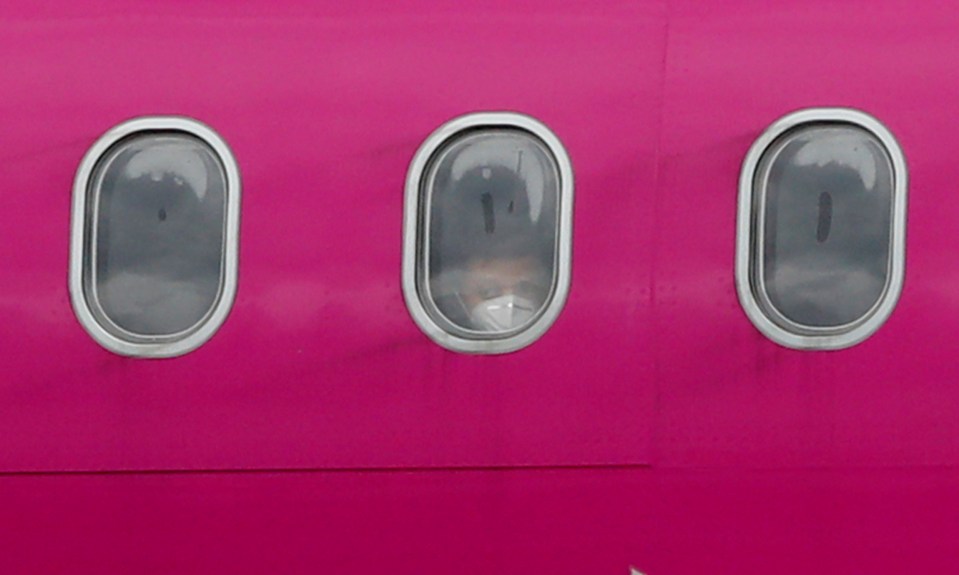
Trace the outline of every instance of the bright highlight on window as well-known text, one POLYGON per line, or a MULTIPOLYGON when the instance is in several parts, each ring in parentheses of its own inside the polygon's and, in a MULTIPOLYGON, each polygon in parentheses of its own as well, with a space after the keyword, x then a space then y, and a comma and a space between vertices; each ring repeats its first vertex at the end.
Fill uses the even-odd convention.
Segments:
POLYGON ((568 158, 557 138, 542 123, 513 113, 467 115, 442 127, 424 143, 413 162, 407 183, 404 268, 404 290, 410 311, 419 326, 438 343, 452 350, 475 353, 503 353, 525 347, 542 335, 557 316, 568 292, 572 190, 572 173, 568 158))
POLYGON ((812 349, 837 349, 856 344, 875 332, 891 313, 898 298, 903 282, 906 191, 906 164, 898 144, 885 127, 869 115, 850 109, 812 109, 794 113, 774 123, 752 147, 744 164, 740 184, 737 262, 737 283, 741 302, 754 324, 771 339, 788 347, 812 349))
POLYGON ((107 349, 127 356, 170 357, 190 351, 211 337, 227 315, 235 292, 239 189, 239 174, 226 144, 206 126, 184 118, 143 118, 124 123, 103 136, 83 159, 75 182, 71 272, 71 291, 76 314, 91 335, 107 349))

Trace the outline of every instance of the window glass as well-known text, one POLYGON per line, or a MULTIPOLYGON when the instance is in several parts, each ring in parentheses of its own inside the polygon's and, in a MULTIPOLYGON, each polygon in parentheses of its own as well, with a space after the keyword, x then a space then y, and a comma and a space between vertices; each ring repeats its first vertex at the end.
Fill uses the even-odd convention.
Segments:
POLYGON ((172 133, 134 136, 116 144, 98 164, 94 174, 92 191, 95 195, 91 234, 93 249, 88 289, 109 326, 122 333, 137 336, 170 336, 189 330, 208 314, 217 300, 222 276, 226 181, 224 171, 214 151, 193 135, 172 133))
POLYGON ((442 318, 460 329, 481 334, 502 334, 521 329, 535 319, 546 303, 554 281, 559 171, 545 146, 529 134, 518 130, 479 130, 456 139, 439 151, 427 173, 426 187, 429 198, 429 226, 426 273, 432 301, 442 318))
POLYGON ((759 175, 764 202, 762 284, 770 305, 789 322, 812 327, 836 327, 852 323, 865 315, 879 301, 887 282, 889 267, 893 174, 891 162, 881 143, 865 130, 854 126, 825 125, 800 128, 783 136, 763 158, 759 175))
POLYGON ((526 347, 543 335, 561 311, 569 289, 573 187, 572 165, 560 141, 547 127, 532 118, 509 112, 468 114, 444 124, 425 141, 413 159, 407 179, 404 233, 403 293, 413 320, 433 341, 450 350, 471 353, 506 353, 526 347))

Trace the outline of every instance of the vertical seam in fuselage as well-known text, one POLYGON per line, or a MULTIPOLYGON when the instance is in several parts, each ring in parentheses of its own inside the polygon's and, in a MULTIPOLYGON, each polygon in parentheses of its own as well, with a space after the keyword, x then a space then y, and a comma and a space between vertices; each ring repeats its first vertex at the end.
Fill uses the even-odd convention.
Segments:
POLYGON ((652 369, 652 380, 654 399, 652 418, 649 431, 650 442, 648 446, 650 463, 655 465, 658 459, 659 439, 658 435, 661 399, 660 380, 660 354, 658 350, 659 342, 656 336, 658 325, 656 282, 656 272, 659 254, 659 232, 662 195, 661 191, 662 147, 664 134, 667 79, 670 37, 671 0, 665 0, 663 4, 664 13, 662 61, 660 69, 657 118, 654 153, 653 196, 653 206, 650 259, 648 284, 649 300, 650 335, 649 339, 652 369))

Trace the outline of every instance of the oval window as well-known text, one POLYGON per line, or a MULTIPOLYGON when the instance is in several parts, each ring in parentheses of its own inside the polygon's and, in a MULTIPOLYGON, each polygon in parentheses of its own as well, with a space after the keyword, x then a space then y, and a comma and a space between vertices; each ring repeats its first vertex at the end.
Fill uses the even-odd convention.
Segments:
POLYGON ((450 349, 474 353, 502 353, 522 348, 541 336, 557 316, 565 300, 569 281, 569 238, 572 196, 572 169, 560 142, 545 126, 525 116, 501 113, 468 115, 443 126, 427 140, 414 159, 407 184, 407 205, 404 288, 410 310, 420 327, 437 342, 450 349))
POLYGON ((186 118, 143 118, 120 125, 98 141, 82 162, 75 185, 71 290, 78 317, 94 338, 110 350, 130 356, 167 357, 188 352, 208 340, 226 317, 235 292, 239 182, 237 167, 225 143, 207 127, 186 118))
POLYGON ((889 316, 901 291, 903 276, 906 181, 905 161, 896 140, 877 120, 859 111, 843 109, 813 109, 791 114, 773 125, 749 151, 741 177, 737 275, 740 297, 751 319, 767 336, 784 345, 797 348, 836 349, 855 344, 872 334, 889 316))

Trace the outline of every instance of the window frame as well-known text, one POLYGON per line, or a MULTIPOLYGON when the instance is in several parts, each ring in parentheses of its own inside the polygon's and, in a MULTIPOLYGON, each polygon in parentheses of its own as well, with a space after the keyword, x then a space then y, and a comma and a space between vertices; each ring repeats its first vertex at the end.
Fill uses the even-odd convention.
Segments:
POLYGON ((571 276, 572 217, 574 184, 572 163, 559 138, 545 125, 531 117, 513 112, 480 112, 463 115, 445 123, 429 135, 414 155, 408 171, 405 187, 404 236, 402 278, 403 293, 407 308, 417 326, 433 341, 448 350, 471 354, 499 354, 513 352, 528 346, 544 335, 562 311, 569 292, 571 276), (427 257, 425 239, 428 235, 430 201, 427 195, 428 174, 437 155, 449 143, 472 132, 487 130, 505 129, 525 132, 542 143, 557 167, 559 179, 554 282, 545 304, 531 323, 521 330, 503 335, 490 334, 465 337, 463 329, 448 329, 434 319, 428 309, 422 298, 430 298, 428 283, 421 291, 419 277, 420 262, 427 257))
POLYGON ((740 174, 737 222, 737 241, 735 274, 738 297, 745 312, 756 328, 775 343, 789 348, 803 350, 835 350, 847 348, 862 342, 878 330, 894 310, 903 289, 905 264, 905 239, 908 174, 906 159, 895 137, 878 119, 862 111, 849 108, 808 108, 791 113, 777 120, 755 141, 745 157, 740 174), (759 193, 769 184, 759 182, 762 159, 783 136, 794 130, 817 125, 847 125, 864 130, 875 138, 884 149, 892 169, 892 191, 888 261, 886 283, 876 303, 858 319, 843 325, 826 327, 803 325, 784 317, 772 304, 767 293, 758 291, 764 286, 761 277, 757 283, 754 279, 756 269, 762 271, 765 195, 759 193), (778 318, 778 323, 770 318, 771 313, 778 318))
POLYGON ((212 128, 194 119, 180 116, 148 116, 131 119, 115 126, 100 137, 87 152, 80 163, 73 184, 69 286, 72 305, 77 319, 92 338, 107 350, 123 356, 142 358, 168 358, 183 355, 198 348, 212 337, 226 320, 235 298, 237 285, 239 222, 241 183, 238 165, 228 145, 212 128), (96 237, 88 236, 88 231, 95 229, 96 222, 87 219, 97 217, 97 211, 88 209, 99 202, 99 193, 92 189, 100 162, 117 145, 130 138, 143 135, 183 134, 197 138, 211 149, 224 170, 224 215, 225 221, 221 259, 222 264, 218 294, 213 305, 197 323, 180 333, 157 336, 130 333, 131 339, 125 339, 117 333, 129 331, 121 327, 110 330, 103 326, 95 308, 100 304, 89 301, 98 297, 96 293, 86 293, 84 261, 94 262, 95 258, 86 258, 87 250, 95 250, 96 237))

